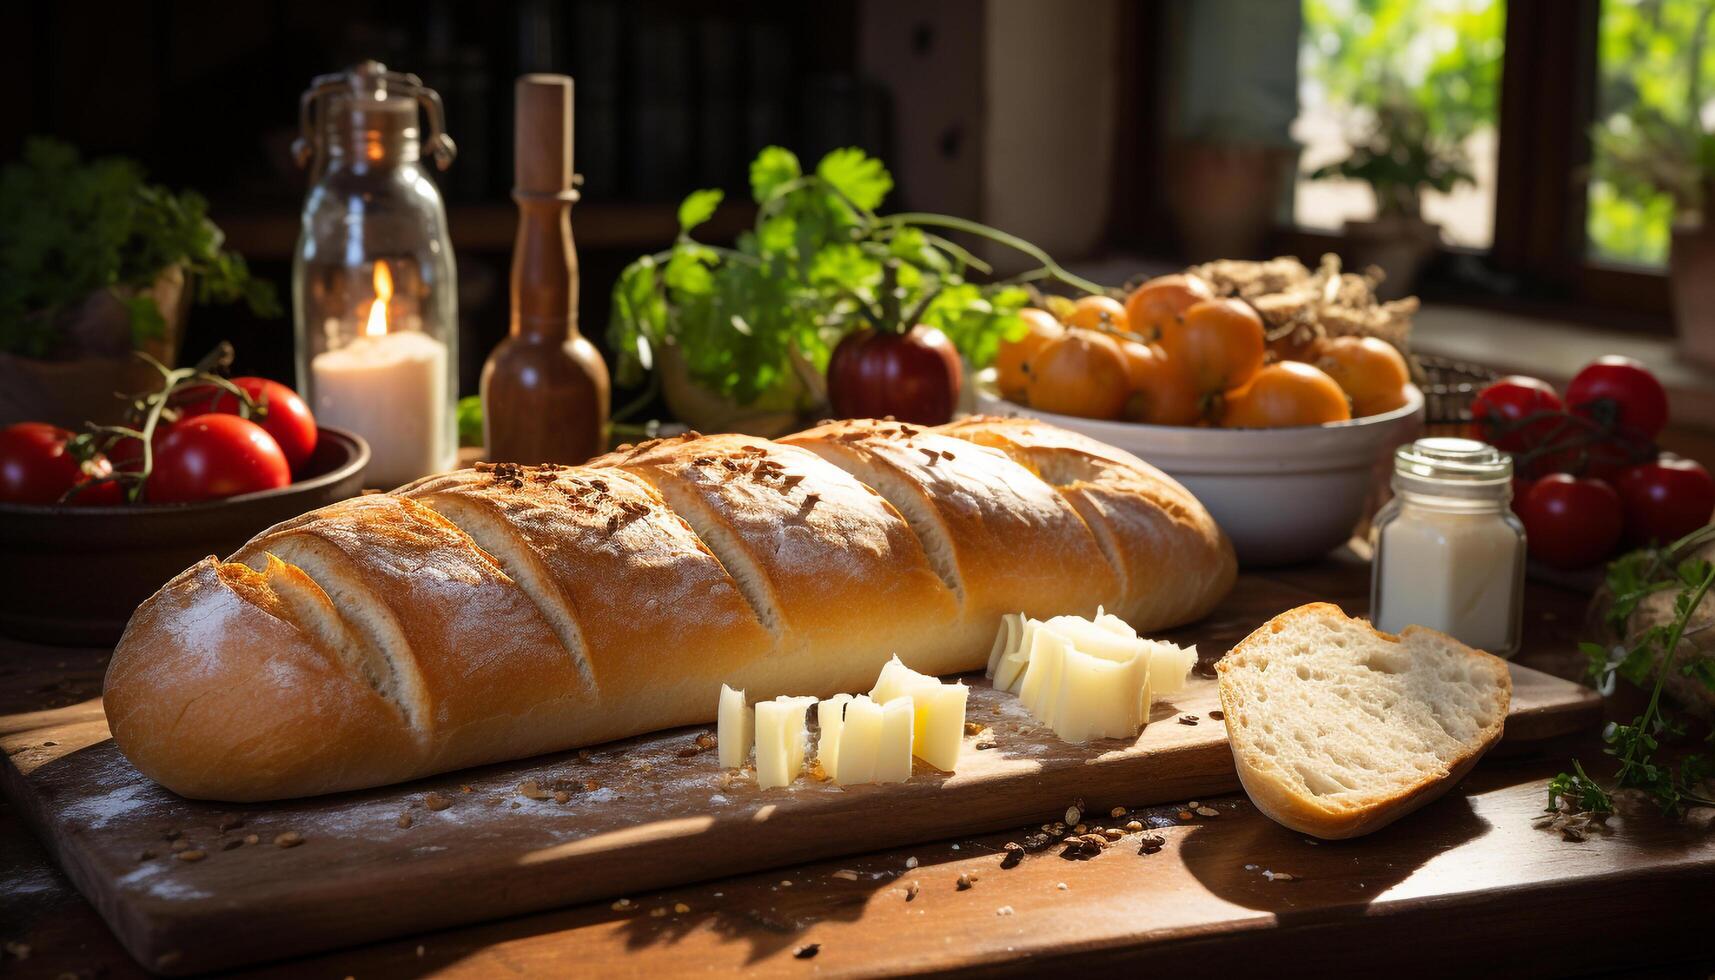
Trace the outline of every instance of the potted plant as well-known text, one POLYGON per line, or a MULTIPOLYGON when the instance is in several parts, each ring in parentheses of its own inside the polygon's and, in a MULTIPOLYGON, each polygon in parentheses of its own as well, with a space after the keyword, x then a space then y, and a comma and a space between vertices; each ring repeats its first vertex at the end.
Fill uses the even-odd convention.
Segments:
POLYGON ((1394 299, 1411 293, 1421 270, 1441 243, 1440 228, 1422 218, 1422 196, 1425 189, 1445 193, 1474 180, 1460 138, 1434 132, 1427 113, 1408 95, 1398 89, 1373 107, 1369 124, 1345 159, 1318 168, 1309 175, 1315 180, 1342 179, 1362 181, 1370 186, 1376 202, 1375 219, 1345 221, 1343 257, 1349 267, 1378 266, 1387 276, 1376 290, 1379 299, 1394 299))
POLYGON ((168 365, 174 363, 189 303, 246 301, 257 315, 276 315, 279 309, 270 285, 251 278, 241 257, 222 248, 223 234, 206 216, 206 202, 194 193, 177 194, 147 183, 135 162, 119 159, 82 162, 74 148, 52 140, 31 139, 21 160, 0 169, 0 426, 23 420, 45 421, 66 427, 116 422, 124 406, 113 392, 140 390, 156 379, 156 369, 131 354, 137 349, 168 365))
MULTIPOLYGON (((1093 292, 1100 288, 1068 274, 1037 248, 1001 232, 960 218, 923 213, 877 214, 893 182, 882 163, 853 148, 832 151, 807 174, 794 154, 780 147, 768 147, 751 163, 750 183, 757 210, 754 226, 729 249, 696 241, 691 233, 713 215, 723 196, 719 190, 696 190, 679 207, 680 234, 671 249, 639 258, 623 271, 614 288, 609 337, 620 385, 648 384, 638 398, 614 414, 617 423, 661 393, 676 418, 701 431, 739 431, 766 436, 789 432, 827 412, 830 362, 845 339, 852 339, 841 365, 871 360, 918 364, 926 377, 959 356, 974 370, 989 363, 1002 339, 1025 332, 1017 313, 1030 300, 1022 282, 1053 277, 1093 292), (1012 279, 979 283, 971 277, 989 275, 990 266, 947 236, 951 232, 994 240, 1032 256, 1041 267, 1012 279), (924 347, 921 357, 905 348, 924 347)), ((844 367, 832 374, 836 390, 843 384, 879 385, 901 393, 912 384, 881 365, 886 382, 844 381, 873 375, 844 367)), ((835 390, 834 405, 878 402, 842 399, 835 390)))
POLYGON ((1695 109, 1679 120, 1641 103, 1630 111, 1617 114, 1595 129, 1594 177, 1609 184, 1620 198, 1643 201, 1662 195, 1671 201, 1675 212, 1667 258, 1675 319, 1682 351, 1690 358, 1715 366, 1715 132, 1706 132, 1695 109))

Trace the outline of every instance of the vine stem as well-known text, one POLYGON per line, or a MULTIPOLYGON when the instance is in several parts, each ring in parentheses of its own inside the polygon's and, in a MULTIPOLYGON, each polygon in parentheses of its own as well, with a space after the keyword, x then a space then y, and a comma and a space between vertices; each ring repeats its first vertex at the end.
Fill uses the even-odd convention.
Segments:
POLYGON ((1034 244, 1012 235, 965 219, 931 213, 915 212, 895 213, 879 220, 880 225, 915 225, 946 228, 964 232, 999 243, 1029 256, 1037 261, 1060 281, 1091 294, 1105 294, 1106 288, 1066 271, 1046 252, 1034 244))

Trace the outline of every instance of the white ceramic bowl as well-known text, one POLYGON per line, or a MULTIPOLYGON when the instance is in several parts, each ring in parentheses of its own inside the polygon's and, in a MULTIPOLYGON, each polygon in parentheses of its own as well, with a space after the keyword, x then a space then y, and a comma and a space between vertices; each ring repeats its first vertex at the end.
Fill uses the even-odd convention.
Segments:
POLYGON ((1203 503, 1233 542, 1241 565, 1256 566, 1288 564, 1318 558, 1349 540, 1389 469, 1392 450, 1421 434, 1425 403, 1420 390, 1410 387, 1406 406, 1389 413, 1325 425, 1261 429, 1234 429, 1161 426, 1080 418, 1039 411, 1007 401, 984 389, 976 392, 976 408, 983 413, 1034 417, 1131 452, 1177 479, 1203 503))

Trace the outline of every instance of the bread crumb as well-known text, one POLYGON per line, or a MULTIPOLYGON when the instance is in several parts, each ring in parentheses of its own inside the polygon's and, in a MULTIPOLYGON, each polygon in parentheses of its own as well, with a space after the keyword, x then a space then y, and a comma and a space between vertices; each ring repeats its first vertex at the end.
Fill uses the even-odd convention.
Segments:
POLYGON ((431 791, 422 798, 423 806, 432 811, 443 811, 452 805, 452 799, 437 791, 431 791))
POLYGON ((996 909, 996 915, 1002 917, 1014 915, 1014 909, 1009 905, 1005 906, 1002 906, 996 909))

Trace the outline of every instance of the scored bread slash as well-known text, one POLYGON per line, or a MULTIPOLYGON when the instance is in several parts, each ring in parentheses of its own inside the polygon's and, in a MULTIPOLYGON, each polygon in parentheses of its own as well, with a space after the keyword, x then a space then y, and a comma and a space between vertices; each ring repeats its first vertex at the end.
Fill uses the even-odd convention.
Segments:
POLYGON ((1313 603, 1281 614, 1253 632, 1219 663, 1219 690, 1235 766, 1246 793, 1260 811, 1285 827, 1323 839, 1344 839, 1372 832, 1439 797, 1459 781, 1502 736, 1511 694, 1511 679, 1506 662, 1436 631, 1412 625, 1396 636, 1347 616, 1333 604, 1313 603), (1341 733, 1340 737, 1316 737, 1322 731, 1341 733))

